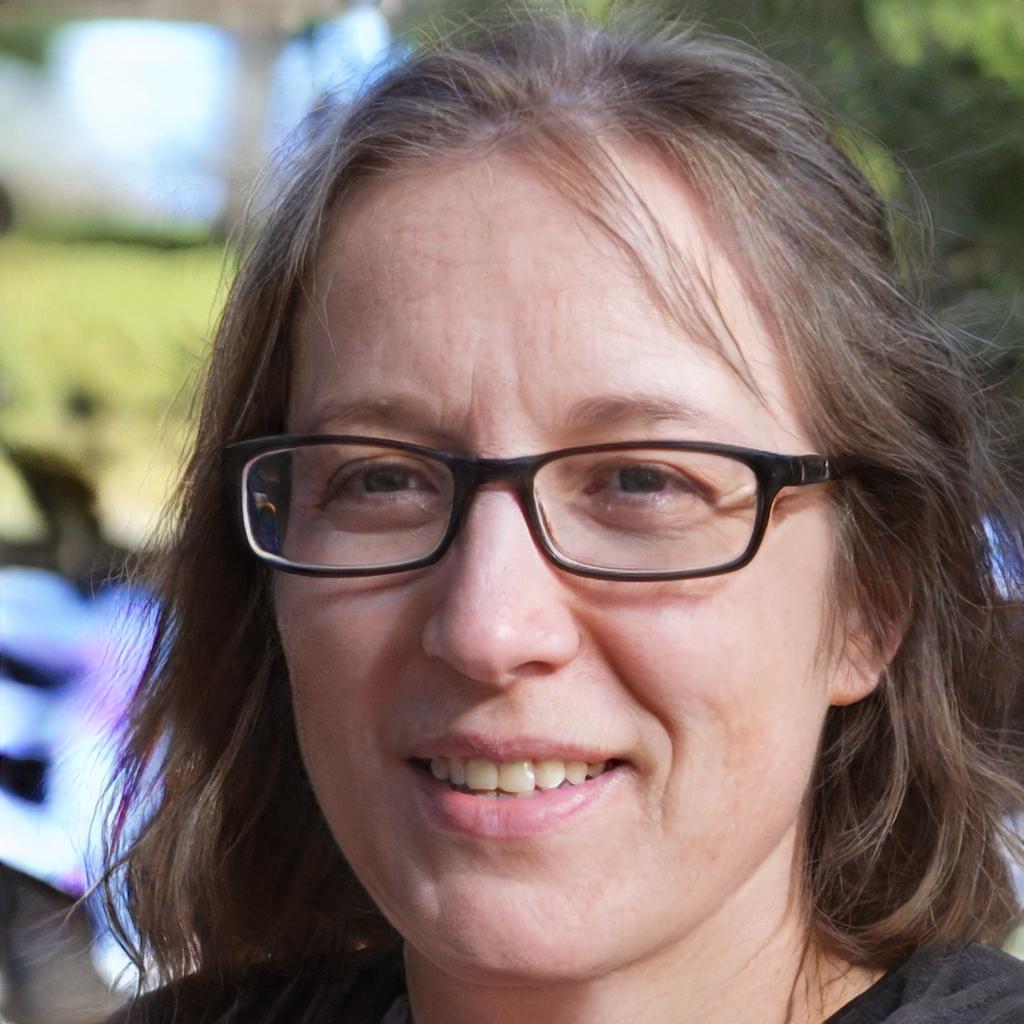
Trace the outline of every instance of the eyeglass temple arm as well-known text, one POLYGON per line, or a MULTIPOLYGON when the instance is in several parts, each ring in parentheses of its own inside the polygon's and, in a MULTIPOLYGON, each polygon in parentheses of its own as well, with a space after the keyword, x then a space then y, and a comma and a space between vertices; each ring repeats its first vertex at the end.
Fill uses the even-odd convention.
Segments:
POLYGON ((797 486, 814 484, 839 479, 844 473, 844 468, 835 459, 831 459, 825 456, 810 455, 793 457, 787 461, 789 478, 784 485, 797 486))

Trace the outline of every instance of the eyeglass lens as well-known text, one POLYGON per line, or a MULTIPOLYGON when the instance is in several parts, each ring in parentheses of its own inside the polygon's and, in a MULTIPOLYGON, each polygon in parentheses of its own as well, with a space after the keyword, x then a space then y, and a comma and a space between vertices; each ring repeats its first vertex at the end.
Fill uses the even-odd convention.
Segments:
MULTIPOLYGON (((547 544, 564 559, 582 568, 646 572, 703 570, 725 565, 742 556, 751 541, 757 518, 758 481, 751 467, 736 459, 715 453, 640 448, 570 454, 541 465, 534 478, 534 502, 547 544)), ((254 459, 245 473, 246 515, 250 536, 261 551, 300 565, 369 571, 421 560, 435 551, 447 533, 456 487, 451 469, 443 462, 416 452, 359 444, 315 444, 271 452, 254 459)))

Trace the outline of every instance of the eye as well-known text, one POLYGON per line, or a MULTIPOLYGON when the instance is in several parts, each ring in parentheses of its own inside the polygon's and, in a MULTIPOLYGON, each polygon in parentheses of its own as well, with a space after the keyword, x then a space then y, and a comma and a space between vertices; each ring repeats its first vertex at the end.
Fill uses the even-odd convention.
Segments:
POLYGON ((413 489, 418 489, 417 484, 423 482, 418 480, 415 474, 407 468, 394 466, 381 466, 364 471, 353 476, 350 481, 354 488, 367 493, 392 492, 413 489))
MULTIPOLYGON (((677 479, 670 479, 668 474, 654 467, 640 465, 622 468, 613 476, 620 490, 627 493, 658 493, 678 484, 677 479)), ((679 474, 673 474, 677 478, 679 474)))
POLYGON ((675 468, 647 463, 630 463, 607 467, 602 467, 582 490, 590 497, 604 492, 606 497, 618 495, 693 496, 708 498, 707 490, 691 477, 675 468))
POLYGON ((327 500, 342 498, 357 498, 365 496, 393 494, 398 495, 411 492, 429 492, 436 489, 432 480, 419 467, 399 461, 362 460, 343 466, 334 473, 327 489, 327 500))

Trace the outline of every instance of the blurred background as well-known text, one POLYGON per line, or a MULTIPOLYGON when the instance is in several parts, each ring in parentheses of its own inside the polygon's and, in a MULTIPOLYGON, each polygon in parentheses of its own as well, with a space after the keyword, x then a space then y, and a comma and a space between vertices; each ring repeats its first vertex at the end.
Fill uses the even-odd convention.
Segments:
MULTIPOLYGON (((148 594, 126 581, 120 567, 151 540, 190 433, 193 392, 236 255, 231 244, 258 176, 286 140, 302 139, 303 119, 315 103, 345 103, 367 79, 400 57, 417 32, 438 16, 487 15, 498 3, 420 0, 0 0, 0 899, 0 1019, 16 1024, 100 1020, 134 980, 92 900, 71 910, 96 873, 96 806, 114 764, 111 743, 146 654, 155 609, 148 594)), ((899 166, 906 165, 932 210, 937 263, 928 283, 941 315, 966 329, 996 395, 1024 398, 1024 2, 1011 0, 668 0, 646 6, 654 16, 702 22, 754 44, 808 76, 824 102, 849 119, 839 141, 901 212, 908 243, 925 227, 899 166)), ((609 13, 606 0, 579 0, 571 5, 598 21, 609 13)))

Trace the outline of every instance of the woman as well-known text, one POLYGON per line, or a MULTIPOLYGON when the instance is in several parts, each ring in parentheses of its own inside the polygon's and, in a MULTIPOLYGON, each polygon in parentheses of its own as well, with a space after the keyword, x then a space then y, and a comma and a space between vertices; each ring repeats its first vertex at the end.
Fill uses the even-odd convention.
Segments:
POLYGON ((131 1007, 125 1020, 492 1021, 880 1021, 885 1019, 1011 1021, 1024 1010, 1022 968, 993 947, 1019 910, 1008 877, 1003 820, 1021 802, 1007 732, 1020 632, 1021 509, 987 441, 976 390, 952 340, 904 293, 885 207, 784 77, 745 49, 699 38, 648 40, 559 21, 530 21, 465 44, 420 51, 383 77, 320 138, 241 269, 220 329, 166 573, 167 621, 137 707, 121 821, 161 762, 160 806, 137 835, 118 835, 143 956, 169 986, 131 1007))

